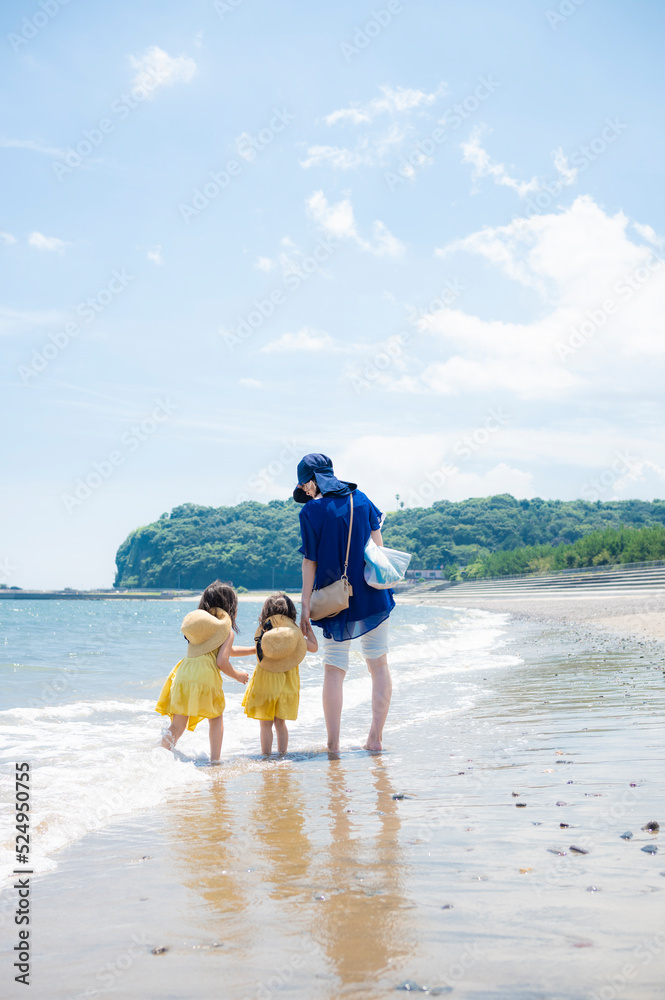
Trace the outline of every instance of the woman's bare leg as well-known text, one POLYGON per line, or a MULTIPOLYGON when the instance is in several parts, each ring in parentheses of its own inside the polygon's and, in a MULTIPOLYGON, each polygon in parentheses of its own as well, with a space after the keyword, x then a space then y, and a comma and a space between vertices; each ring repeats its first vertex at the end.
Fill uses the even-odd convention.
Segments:
POLYGON ((365 749, 378 751, 382 750, 382 735, 390 704, 392 688, 391 676, 389 671, 387 654, 379 657, 366 660, 368 669, 372 678, 372 723, 367 740, 364 745, 365 749))
POLYGON ((187 725, 188 717, 183 715, 174 715, 169 728, 164 735, 161 742, 161 747, 171 750, 173 750, 178 740, 184 731, 187 725))
POLYGON ((215 718, 209 719, 210 756, 212 764, 220 761, 223 736, 223 715, 215 718))
POLYGON ((275 717, 274 724, 277 737, 277 749, 279 753, 284 753, 287 751, 289 735, 285 720, 275 717))
POLYGON ((260 741, 262 754, 268 755, 272 752, 273 734, 273 722, 271 721, 260 720, 260 741))
POLYGON ((343 696, 343 684, 345 671, 330 664, 325 664, 324 671, 323 693, 322 700, 327 732, 327 746, 329 751, 335 752, 339 750, 339 742, 343 696))

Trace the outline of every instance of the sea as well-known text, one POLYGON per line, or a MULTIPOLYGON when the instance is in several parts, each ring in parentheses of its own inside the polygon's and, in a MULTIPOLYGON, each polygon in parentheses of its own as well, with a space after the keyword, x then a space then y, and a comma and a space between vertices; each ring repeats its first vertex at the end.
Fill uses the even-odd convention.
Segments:
MULTIPOLYGON (((0 601, 0 751, 3 762, 29 761, 32 769, 35 831, 31 861, 37 873, 55 869, 60 849, 122 816, 159 805, 196 784, 210 782, 208 728, 205 721, 181 739, 175 756, 158 750, 162 733, 170 721, 153 710, 165 678, 186 650, 179 626, 185 614, 197 606, 196 601, 108 601, 0 601)), ((397 733, 429 718, 444 718, 468 711, 488 688, 478 671, 520 665, 520 658, 503 650, 504 616, 431 607, 398 607, 391 617, 391 666, 398 719, 393 730, 397 733), (448 675, 445 700, 432 704, 432 686, 448 675)), ((298 720, 290 724, 290 753, 308 753, 326 746, 321 698, 322 663, 320 654, 309 654, 301 668, 301 700, 298 720)), ((372 685, 359 649, 353 652, 344 691, 343 749, 359 748, 367 734, 372 685)), ((241 707, 242 685, 224 676, 225 700, 223 758, 228 763, 258 754, 258 723, 245 717, 241 707)), ((252 644, 261 602, 242 602, 238 614, 239 644, 252 644)), ((13 830, 8 812, 3 811, 3 876, 13 871, 13 830)), ((1 773, 0 796, 11 800, 14 772, 6 766, 1 773)), ((251 670, 251 658, 236 659, 237 666, 251 670)))

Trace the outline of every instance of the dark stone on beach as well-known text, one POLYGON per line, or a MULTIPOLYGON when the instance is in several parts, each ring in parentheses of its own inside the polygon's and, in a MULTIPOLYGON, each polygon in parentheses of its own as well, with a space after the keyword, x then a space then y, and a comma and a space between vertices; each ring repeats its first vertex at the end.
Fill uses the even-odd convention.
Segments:
POLYGON ((633 782, 631 782, 630 785, 630 787, 637 787, 637 783, 633 782))
POLYGON ((631 831, 625 831, 624 833, 620 835, 621 839, 628 840, 632 839, 633 835, 631 831))
POLYGON ((565 856, 567 852, 559 848, 547 848, 548 852, 554 854, 558 856, 565 856))
POLYGON ((642 830, 653 833, 657 833, 660 829, 658 821, 648 821, 642 828, 642 830))
POLYGON ((563 822, 558 825, 562 828, 568 828, 570 824, 563 822))
POLYGON ((319 894, 315 894, 314 899, 319 900, 326 900, 327 897, 324 894, 320 893, 319 894))
POLYGON ((556 803, 556 806, 561 807, 561 806, 565 806, 567 803, 562 800, 558 800, 556 803))
POLYGON ((453 908, 453 904, 445 904, 443 905, 442 905, 441 909, 446 910, 452 909, 453 908))
POLYGON ((597 887, 592 885, 590 886, 588 886, 586 890, 588 892, 595 892, 599 891, 597 887))
POLYGON ((511 793, 512 797, 519 797, 520 793, 512 791, 514 792, 511 793))
POLYGON ((393 793, 391 797, 394 800, 402 800, 406 798, 406 793, 400 792, 396 792, 398 793, 393 793))
POLYGON ((532 821, 532 825, 538 826, 543 824, 541 823, 543 822, 538 821, 532 821))
POLYGON ((587 849, 573 845, 571 845, 569 849, 571 851, 578 854, 587 854, 589 853, 587 849))
POLYGON ((654 854, 658 852, 658 847, 654 844, 649 844, 640 849, 643 851, 650 854, 654 854))
POLYGON ((519 808, 525 808, 527 804, 524 802, 517 802, 516 801, 515 806, 519 808))
POLYGON ((161 946, 163 947, 156 947, 152 949, 151 950, 151 954, 156 955, 160 955, 165 953, 170 949, 167 947, 161 946))

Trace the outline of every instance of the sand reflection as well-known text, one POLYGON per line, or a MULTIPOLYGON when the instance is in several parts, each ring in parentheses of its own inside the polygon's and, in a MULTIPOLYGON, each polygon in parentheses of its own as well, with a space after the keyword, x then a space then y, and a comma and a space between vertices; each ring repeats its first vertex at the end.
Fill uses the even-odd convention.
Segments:
POLYGON ((378 757, 371 760, 368 771, 376 793, 373 814, 367 817, 367 795, 361 796, 363 808, 360 815, 357 773, 351 778, 342 760, 330 761, 327 777, 327 818, 330 836, 328 846, 317 855, 317 875, 324 900, 320 900, 316 920, 312 922, 311 934, 328 957, 331 972, 336 974, 342 987, 363 986, 363 996, 371 986, 379 986, 382 979, 394 986, 393 966, 399 968, 405 956, 411 952, 411 910, 403 891, 404 870, 398 838, 400 823, 397 803, 391 797, 393 792, 384 760, 378 757), (356 787, 353 795, 347 786, 352 779, 356 787))

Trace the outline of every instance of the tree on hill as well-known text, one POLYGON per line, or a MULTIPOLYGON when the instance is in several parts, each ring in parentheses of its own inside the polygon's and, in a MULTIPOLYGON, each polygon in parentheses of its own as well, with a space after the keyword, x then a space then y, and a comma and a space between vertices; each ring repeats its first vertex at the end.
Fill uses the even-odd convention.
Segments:
MULTIPOLYGON (((665 501, 601 501, 517 500, 508 494, 456 502, 440 501, 427 508, 403 508, 387 514, 382 531, 386 545, 413 553, 411 568, 443 568, 448 574, 454 566, 462 573, 527 572, 538 560, 554 558, 565 565, 581 556, 563 550, 604 529, 665 524, 665 501)), ((248 588, 299 588, 301 559, 297 504, 292 499, 265 503, 247 501, 232 507, 211 508, 187 503, 175 508, 155 522, 132 531, 118 549, 115 587, 150 587, 200 589, 217 577, 248 588)), ((613 542, 607 539, 591 558, 604 559, 604 549, 611 559, 613 542)), ((651 551, 649 544, 631 540, 632 552, 651 551)), ((636 556, 628 561, 640 561, 651 556, 636 556)))

